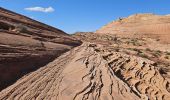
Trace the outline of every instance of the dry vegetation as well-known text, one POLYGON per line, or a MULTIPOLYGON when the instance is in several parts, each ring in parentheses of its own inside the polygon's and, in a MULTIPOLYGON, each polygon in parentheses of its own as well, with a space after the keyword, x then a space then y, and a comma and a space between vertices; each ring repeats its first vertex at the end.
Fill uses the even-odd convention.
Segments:
MULTIPOLYGON (((73 35, 73 36, 85 41, 89 42, 93 42, 97 43, 104 44, 107 49, 108 50, 123 53, 130 55, 134 55, 133 56, 145 58, 149 60, 153 61, 157 64, 159 68, 157 68, 163 70, 164 72, 166 67, 166 71, 170 70, 170 44, 168 44, 164 43, 164 44, 157 41, 159 39, 145 38, 139 38, 131 37, 133 38, 125 37, 120 37, 115 35, 109 34, 103 35, 105 34, 100 35, 102 34, 88 33, 77 33, 73 35), (159 47, 159 46, 162 48, 159 48, 155 47, 155 45, 159 47), (169 49, 164 49, 164 48, 168 48, 169 49)), ((169 75, 164 75, 166 78, 166 76, 170 76, 170 74, 167 73, 165 73, 169 75)))

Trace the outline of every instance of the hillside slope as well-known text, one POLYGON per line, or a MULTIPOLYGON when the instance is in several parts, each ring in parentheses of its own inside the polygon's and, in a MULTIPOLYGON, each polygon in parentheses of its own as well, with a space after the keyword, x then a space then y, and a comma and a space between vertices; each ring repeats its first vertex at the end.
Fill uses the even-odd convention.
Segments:
POLYGON ((63 53, 67 51, 76 46, 78 46, 82 43, 64 32, 60 30, 44 24, 36 21, 24 16, 7 10, 2 8, 0 8, 0 90, 15 82, 18 79, 24 75, 41 67, 52 61, 57 57, 63 53))
POLYGON ((117 34, 115 35, 130 37, 135 36, 146 37, 157 38, 163 41, 163 42, 167 42, 170 43, 170 39, 169 41, 170 35, 170 16, 168 15, 164 15, 146 14, 134 14, 136 15, 132 15, 126 18, 119 18, 119 19, 108 24, 104 26, 100 29, 95 32, 101 34, 107 34, 105 33, 112 34, 117 34))

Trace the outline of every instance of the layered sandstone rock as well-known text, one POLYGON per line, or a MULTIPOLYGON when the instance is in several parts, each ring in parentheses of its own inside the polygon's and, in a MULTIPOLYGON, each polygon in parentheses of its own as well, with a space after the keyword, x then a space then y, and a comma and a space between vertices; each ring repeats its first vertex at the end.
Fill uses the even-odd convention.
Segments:
POLYGON ((156 68, 157 67, 155 63, 149 60, 143 58, 132 56, 117 52, 107 50, 106 48, 100 45, 85 43, 83 45, 76 48, 64 54, 54 61, 34 72, 30 74, 25 76, 16 82, 15 84, 0 92, 0 99, 3 100, 9 99, 14 100, 43 100, 41 99, 48 100, 149 100, 168 100, 170 97, 170 91, 168 90, 169 82, 164 78, 162 76, 156 68))
POLYGON ((84 33, 80 32, 70 36, 62 31, 20 15, 1 8, 0 9, 0 83, 1 90, 0 93, 0 100, 169 100, 170 96, 170 44, 162 44, 157 36, 161 36, 167 41, 165 38, 165 32, 169 37, 168 30, 169 32, 168 20, 169 16, 164 16, 164 17, 151 14, 140 14, 131 16, 114 22, 108 25, 110 27, 104 27, 97 32, 102 34, 98 34, 90 32, 84 33), (145 35, 153 38, 141 37, 145 35), (121 34, 129 36, 127 37, 122 37, 121 34), (79 45, 81 44, 80 40, 84 42, 80 47, 79 45), (167 25, 167 28, 162 27, 167 25), (135 37, 136 34, 139 37, 135 37), (154 22, 154 26, 152 26, 154 22))
POLYGON ((47 25, 41 23, 24 16, 15 13, 4 9, 0 7, 0 90, 13 83, 18 79, 24 75, 41 67, 52 61, 57 57, 63 53, 71 49, 72 48, 81 44, 81 42, 75 39, 68 35, 64 32, 60 30, 47 25))

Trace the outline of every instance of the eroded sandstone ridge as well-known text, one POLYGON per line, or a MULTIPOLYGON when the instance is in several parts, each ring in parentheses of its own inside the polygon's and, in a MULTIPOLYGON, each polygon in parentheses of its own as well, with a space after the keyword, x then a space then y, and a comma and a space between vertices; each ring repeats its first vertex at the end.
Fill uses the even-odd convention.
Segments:
POLYGON ((64 32, 60 30, 44 24, 36 21, 24 16, 18 14, 7 10, 2 8, 0 8, 0 90, 1 90, 9 85, 13 83, 24 75, 41 67, 52 61, 57 57, 63 53, 71 49, 72 48, 81 44, 81 42, 72 37, 68 35, 64 32))
POLYGON ((164 15, 146 14, 134 14, 136 15, 132 15, 126 18, 119 18, 119 19, 108 24, 104 26, 100 29, 95 32, 97 33, 104 34, 108 33, 109 34, 115 34, 121 36, 126 36, 130 37, 135 36, 140 36, 144 37, 145 36, 154 38, 158 38, 162 40, 163 42, 167 42, 170 43, 170 39, 169 41, 170 35, 169 36, 170 30, 170 16, 168 15, 164 15))
POLYGON ((0 91, 0 100, 169 100, 170 96, 170 56, 169 31, 169 16, 159 16, 151 14, 139 14, 131 16, 127 18, 121 18, 97 31, 99 33, 87 32, 79 32, 71 36, 60 30, 36 21, 26 17, 4 9, 0 7, 0 91), (81 40, 83 43, 81 46, 81 40))
POLYGON ((157 66, 154 62, 143 58, 129 55, 113 51, 110 51, 101 45, 85 43, 83 45, 73 49, 61 56, 59 58, 45 66, 36 71, 25 76, 19 80, 14 84, 0 92, 0 99, 3 100, 9 99, 10 100, 36 100, 34 99, 40 100, 44 99, 45 100, 149 100, 168 100, 170 97, 170 91, 166 88, 169 86, 169 82, 158 72, 157 66))

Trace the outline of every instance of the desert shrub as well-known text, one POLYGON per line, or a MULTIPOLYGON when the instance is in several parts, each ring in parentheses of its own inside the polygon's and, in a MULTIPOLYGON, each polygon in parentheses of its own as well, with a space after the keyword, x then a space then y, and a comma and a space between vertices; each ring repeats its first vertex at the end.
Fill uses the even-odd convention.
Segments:
POLYGON ((162 52, 159 50, 156 51, 152 53, 153 56, 158 58, 159 57, 160 57, 162 52))
POLYGON ((138 49, 134 48, 132 49, 135 51, 140 51, 138 49))
POLYGON ((136 42, 138 42, 132 39, 130 42, 131 43, 134 45, 136 45, 136 42))
POLYGON ((159 57, 159 55, 155 53, 152 54, 152 55, 157 58, 159 57))
POLYGON ((27 31, 27 27, 21 24, 17 24, 16 26, 15 24, 15 28, 17 32, 21 32, 26 33, 27 31))
POLYGON ((158 50, 154 53, 157 55, 161 56, 161 52, 162 53, 160 50, 158 50))
POLYGON ((158 50, 155 52, 160 53, 163 51, 158 50))
POLYGON ((147 48, 146 47, 146 51, 150 51, 151 53, 151 49, 147 48))
POLYGON ((6 24, 8 23, 0 22, 0 29, 3 30, 9 30, 10 26, 11 25, 6 24))
POLYGON ((170 55, 170 52, 166 52, 166 55, 170 55))
POLYGON ((128 41, 128 45, 130 43, 135 46, 142 46, 142 44, 136 39, 131 39, 131 41, 128 41))
POLYGON ((139 53, 141 53, 143 52, 139 49, 133 48, 133 50, 139 53))
POLYGON ((160 41, 160 39, 156 39, 156 41, 160 41))
POLYGON ((142 53, 139 53, 139 56, 145 58, 149 58, 146 54, 142 53))
POLYGON ((165 59, 169 59, 169 56, 165 56, 165 59))
POLYGON ((115 48, 114 50, 115 52, 119 52, 120 49, 119 48, 115 48))

